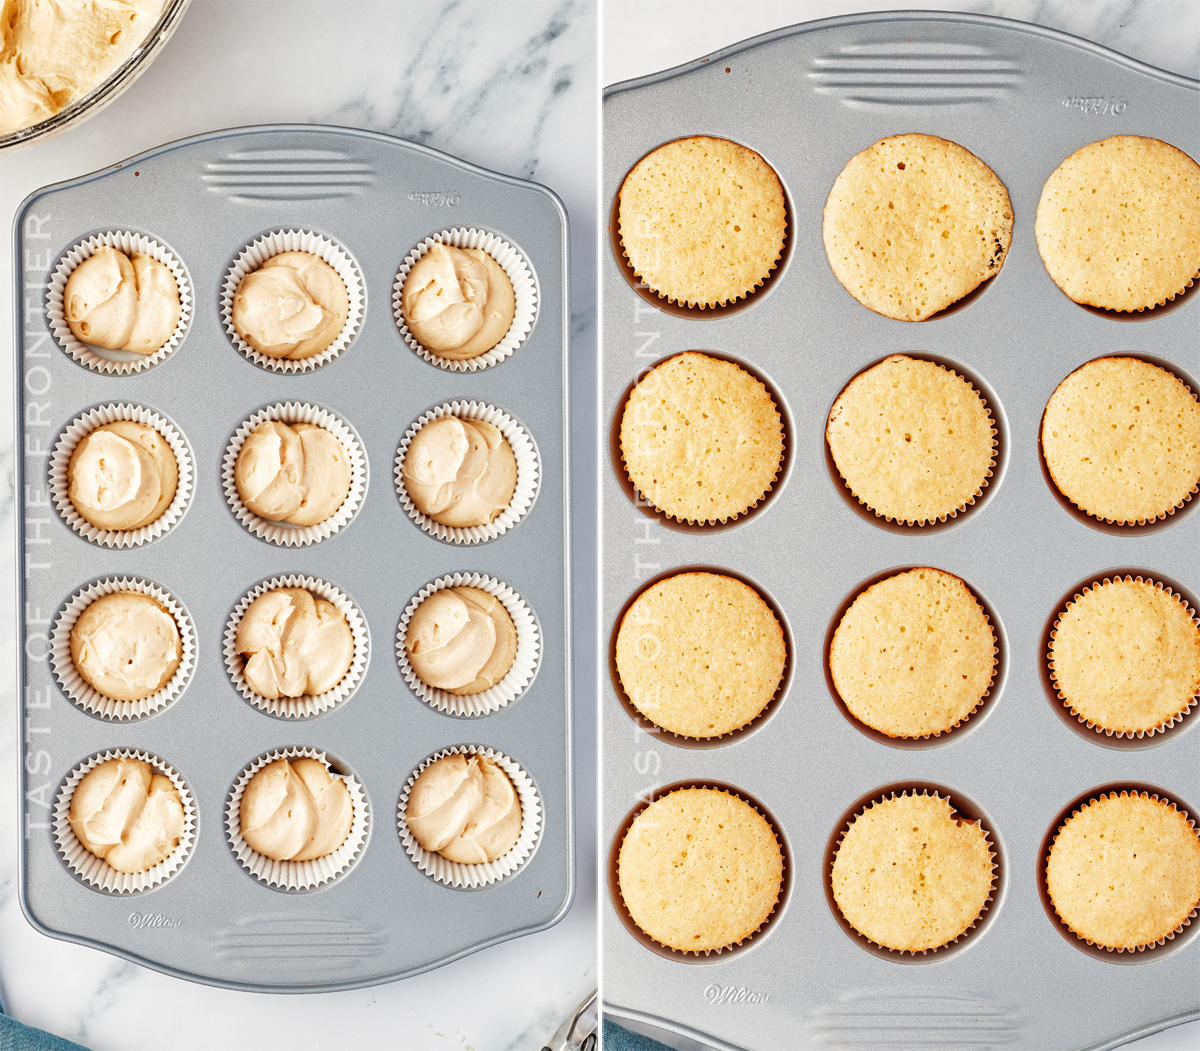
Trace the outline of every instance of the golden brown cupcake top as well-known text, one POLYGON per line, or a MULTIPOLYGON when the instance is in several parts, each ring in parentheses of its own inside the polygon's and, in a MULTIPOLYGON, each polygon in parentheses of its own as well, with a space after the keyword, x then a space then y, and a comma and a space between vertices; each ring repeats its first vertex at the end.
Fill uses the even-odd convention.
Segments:
POLYGON ((857 596, 836 627, 830 648, 829 667, 838 694, 856 719, 890 737, 922 737, 951 730, 974 712, 991 685, 995 666, 995 636, 987 616, 971 590, 960 578, 934 568, 922 567, 901 573, 876 583, 857 596))
POLYGON ((880 517, 910 524, 924 524, 952 517, 975 501, 989 481, 995 456, 995 431, 989 408, 969 382, 934 362, 895 354, 855 377, 840 393, 831 409, 825 435, 836 466, 854 496, 880 517))
POLYGON ((620 432, 621 452, 630 480, 652 505, 678 521, 701 523, 725 522, 755 506, 771 488, 783 459, 784 439, 781 413, 763 384, 736 364, 696 352, 686 352, 660 363, 636 384, 623 409, 620 432))
POLYGON ((635 274, 663 299, 702 308, 722 305, 745 297, 767 278, 780 257, 786 235, 787 215, 782 186, 773 169, 755 151, 728 140, 704 136, 693 136, 666 143, 641 159, 627 175, 619 191, 618 220, 622 247, 635 274))
POLYGON ((1048 470, 1058 491, 1087 514, 1118 524, 1141 524, 1172 513, 1196 492, 1200 479, 1200 402, 1181 380, 1166 370, 1134 357, 1095 358, 1066 377, 1053 392, 1046 406, 1041 427, 1041 446, 1048 470))
POLYGON ((616 641, 616 662, 623 689, 636 708, 653 723, 679 735, 694 738, 715 738, 753 721, 772 700, 783 678, 787 657, 783 633, 775 614, 754 588, 726 575, 703 572, 676 574, 642 591, 624 614, 616 641))
POLYGON ((1125 577, 1097 582, 1069 602, 1056 621, 1050 644, 1050 669, 1060 696, 1076 715, 1101 729, 1130 735, 1159 729, 1192 706, 1200 688, 1200 630, 1192 613, 1180 598, 1153 581, 1125 577))
POLYGON ((1132 950, 1154 944, 1179 930, 1200 904, 1200 842, 1193 824, 1169 801, 1141 793, 1102 794, 1073 812, 1055 836, 1046 865, 1046 885, 1055 911, 1070 930, 1087 941, 1110 949, 1132 950))
POLYGON ((731 947, 756 933, 772 915, 782 890, 784 858, 772 826, 752 805, 727 792, 706 787, 676 790, 653 801, 635 817, 622 842, 618 860, 618 881, 621 897, 634 923, 652 939, 675 950, 699 953, 731 947))
POLYGON ((850 159, 834 183, 824 209, 823 236, 828 260, 839 282, 864 306, 887 317, 908 321, 923 321, 955 302, 1001 271, 1011 241, 1013 213, 1006 187, 984 162, 956 143, 930 135, 911 133, 886 137, 850 159))
POLYGON ((906 793, 873 803, 853 818, 837 849, 830 878, 835 901, 850 927, 884 948, 915 953, 936 949, 955 940, 976 923, 991 895, 995 866, 987 835, 978 823, 957 818, 948 798, 906 793))
POLYGON ((1180 150, 1155 138, 1121 134, 1084 146, 1063 161, 1045 183, 1037 210, 1035 232, 1041 258, 1055 283, 1076 303, 1118 311, 1139 311, 1161 305, 1191 285, 1200 272, 1200 165, 1180 150))

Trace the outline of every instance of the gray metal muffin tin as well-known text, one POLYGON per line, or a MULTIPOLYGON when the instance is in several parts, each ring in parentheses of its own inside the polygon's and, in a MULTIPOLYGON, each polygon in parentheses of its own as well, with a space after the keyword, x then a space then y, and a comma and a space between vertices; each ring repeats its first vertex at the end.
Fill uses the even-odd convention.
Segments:
POLYGON ((1043 183, 1063 159, 1082 145, 1122 132, 1160 138, 1200 158, 1200 85, 1055 31, 1002 19, 954 14, 901 12, 838 18, 775 31, 675 69, 607 89, 604 113, 603 203, 609 209, 625 174, 640 157, 666 141, 696 133, 733 139, 760 152, 784 183, 790 218, 787 254, 776 275, 739 310, 681 314, 657 307, 628 282, 615 247, 603 260, 604 384, 602 420, 618 419, 626 389, 646 366, 684 350, 712 351, 752 367, 779 397, 785 420, 788 464, 760 508, 725 529, 676 529, 630 501, 615 441, 603 482, 603 628, 610 641, 626 601, 649 581, 679 566, 722 567, 756 584, 781 611, 791 650, 783 695, 752 729, 708 748, 683 747, 636 724, 619 699, 614 674, 604 686, 603 851, 610 852, 625 816, 651 791, 680 782, 726 783, 762 803, 775 818, 791 860, 787 893, 771 923, 741 949, 690 963, 665 958, 638 941, 620 919, 610 891, 603 912, 606 1010, 616 1019, 685 1048, 690 1038, 723 1048, 1103 1048, 1199 1014, 1200 922, 1158 950, 1128 955, 1089 950, 1050 917, 1039 892, 1043 839, 1064 807, 1111 783, 1159 789, 1200 817, 1200 736, 1196 711, 1164 735, 1122 742, 1090 732, 1049 696, 1042 669, 1045 635, 1059 602, 1080 585, 1126 566, 1182 586, 1194 605, 1200 588, 1200 500, 1152 528, 1119 530, 1087 524, 1055 495, 1041 467, 1037 429, 1048 397, 1064 376, 1095 356, 1130 352, 1169 366, 1196 390, 1200 371, 1200 306, 1195 288, 1168 307, 1122 320, 1076 306, 1053 284, 1039 257, 1032 226, 1043 183), (960 143, 989 164, 1008 188, 1015 214, 1012 245, 1002 272, 962 304, 919 325, 890 320, 861 307, 836 281, 822 249, 822 210, 831 185, 849 158, 886 134, 931 133, 960 143), (824 650, 832 622, 865 582, 920 564, 961 575, 994 614, 1001 652, 997 683, 982 709, 955 732, 907 745, 870 736, 839 709, 826 678, 824 650), (991 483, 975 507, 936 529, 889 528, 856 507, 825 458, 824 425, 834 397, 857 372, 898 351, 933 358, 979 381, 997 420, 1001 450, 991 483), (938 785, 992 829, 1002 877, 979 928, 948 949, 918 957, 875 954, 841 927, 825 891, 831 836, 878 788, 938 785))
POLYGON ((361 986, 414 974, 494 943, 548 927, 564 915, 573 893, 567 464, 567 217, 553 192, 387 136, 338 128, 271 126, 215 133, 167 145, 101 172, 36 192, 21 207, 15 221, 18 448, 23 448, 19 613, 25 657, 20 673, 23 811, 20 897, 26 916, 42 932, 100 948, 177 976, 238 989, 293 991, 361 986), (118 573, 148 578, 173 594, 191 613, 197 632, 197 661, 191 682, 174 704, 144 719, 121 723, 91 717, 63 695, 44 656, 48 622, 77 587, 118 573), (74 533, 47 502, 46 454, 65 425, 84 409, 111 402, 146 404, 174 422, 191 446, 197 471, 190 508, 170 532, 141 548, 105 549, 74 533), (47 280, 62 253, 89 234, 110 229, 141 232, 171 248, 189 273, 196 304, 183 343, 163 363, 131 376, 102 375, 70 360, 50 335, 44 304, 47 280), (332 410, 358 431, 369 459, 367 493, 356 517, 335 536, 303 548, 284 548, 258 539, 239 524, 221 494, 221 454, 237 425, 261 406, 303 400, 332 410), (349 700, 320 717, 285 720, 257 711, 236 692, 223 665, 224 624, 243 593, 266 578, 288 573, 319 576, 348 593, 367 619, 371 653, 364 680, 349 700), (65 775, 88 756, 108 748, 146 749, 175 767, 197 798, 198 824, 195 846, 182 870, 157 887, 131 896, 97 891, 72 874, 55 849, 48 810, 65 775), (393 484, 393 459, 404 431, 428 409, 454 399, 493 403, 522 423, 538 447, 542 480, 532 508, 512 530, 489 543, 459 546, 433 539, 405 516, 393 484), (332 362, 311 372, 287 376, 256 366, 234 349, 222 326, 218 298, 224 273, 246 243, 281 227, 312 230, 339 243, 356 261, 365 281, 366 309, 356 340, 332 362), (415 244, 445 228, 473 227, 494 232, 521 250, 535 274, 539 302, 533 330, 511 358, 465 375, 427 364, 405 345, 393 320, 390 291, 399 264, 415 244), (393 650, 401 610, 425 584, 457 571, 486 573, 510 585, 533 610, 543 650, 536 676, 520 698, 491 716, 455 719, 424 704, 404 684, 393 650), (408 775, 431 753, 455 744, 478 744, 505 752, 528 772, 542 797, 544 827, 532 857, 512 876, 479 890, 454 890, 422 874, 403 850, 396 828, 396 803, 408 775), (225 799, 243 768, 265 751, 292 746, 318 747, 366 788, 371 824, 366 846, 348 872, 317 889, 289 894, 261 883, 240 866, 226 841, 225 799))

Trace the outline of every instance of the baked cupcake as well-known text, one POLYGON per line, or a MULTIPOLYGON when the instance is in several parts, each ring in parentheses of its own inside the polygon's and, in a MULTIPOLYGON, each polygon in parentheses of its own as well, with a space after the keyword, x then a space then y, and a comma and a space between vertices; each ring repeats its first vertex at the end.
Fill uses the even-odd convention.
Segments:
POLYGON ((823 236, 828 260, 838 280, 854 298, 873 311, 898 320, 923 321, 952 304, 1001 271, 1011 241, 1013 212, 1006 188, 990 168, 961 145, 930 135, 910 133, 884 138, 851 159, 835 181, 824 209, 823 236))
POLYGON ((921 525, 955 516, 978 498, 991 477, 996 452, 995 429, 988 405, 967 380, 933 362, 895 354, 855 377, 840 393, 830 412, 825 435, 837 470, 853 495, 877 516, 911 525, 921 525))
POLYGON ((776 908, 783 886, 783 853, 771 823, 749 803, 721 789, 685 788, 657 798, 636 816, 620 844, 617 871, 619 892, 633 923, 654 941, 677 951, 697 953, 719 952, 741 943, 761 929, 776 908))
POLYGON ((422 770, 409 790, 404 821, 422 850, 435 852, 451 862, 474 865, 495 861, 509 852, 519 839, 522 825, 521 804, 512 782, 502 768, 483 755, 453 753, 436 760, 422 770))
POLYGON ((350 669, 355 653, 354 637, 345 616, 334 604, 300 587, 282 587, 267 591, 255 598, 245 610, 236 626, 235 651, 243 657, 242 673, 248 686, 262 697, 272 699, 322 695, 339 684, 350 669))
POLYGON ((1140 311, 1164 304, 1189 287, 1200 273, 1200 165, 1180 149, 1153 138, 1121 134, 1084 146, 1063 161, 1046 182, 1037 209, 1035 232, 1041 258, 1054 282, 1076 303, 1117 311, 1140 311))
POLYGON ((184 830, 184 809, 179 793, 170 778, 156 772, 149 763, 135 758, 112 758, 99 764, 84 774, 71 795, 68 819, 71 830, 84 848, 121 873, 145 873, 169 857, 182 838, 184 830))
POLYGON ((656 509, 681 522, 711 524, 734 519, 756 505, 773 486, 784 456, 784 437, 781 413, 762 382, 735 364, 697 352, 685 352, 659 363, 635 385, 622 411, 619 446, 630 481, 656 509))
POLYGON ((695 135, 664 144, 642 158, 628 173, 618 193, 618 223, 622 248, 635 274, 647 286, 667 301, 703 308, 723 305, 748 296, 769 276, 781 256, 787 230, 787 212, 782 187, 774 170, 758 153, 729 140, 695 135))
POLYGON ((955 941, 976 923, 990 901, 996 870, 988 836, 979 823, 959 819, 948 798, 906 792, 873 802, 851 820, 836 850, 830 876, 834 900, 849 926, 873 943, 888 949, 912 953, 933 951, 955 941))
POLYGON ((321 426, 300 422, 288 424, 280 420, 265 420, 247 435, 238 454, 234 475, 238 496, 249 511, 268 521, 283 521, 300 526, 316 525, 332 517, 345 501, 350 491, 351 465, 347 451, 335 435, 321 426))
POLYGON ((317 256, 304 251, 287 251, 272 256, 242 278, 233 297, 231 317, 237 336, 267 358, 299 360, 319 354, 332 345, 341 333, 349 316, 349 297, 345 283, 334 268, 317 256))
POLYGON ((1056 913, 1069 930, 1088 942, 1114 951, 1142 950, 1177 934, 1200 906, 1200 843, 1193 822, 1171 802, 1153 795, 1123 792, 1100 795, 1079 807, 1061 826, 1050 848, 1045 870, 1047 891, 1056 913))
POLYGON ((717 737, 751 723, 775 697, 783 678, 788 656, 782 629, 773 611, 755 589, 732 577, 707 572, 676 574, 642 591, 626 611, 617 634, 615 659, 623 690, 639 712, 653 723, 682 737, 704 739, 717 737))
POLYGON ((63 314, 73 335, 82 342, 95 346, 150 355, 165 345, 175 332, 182 314, 178 285, 170 269, 162 262, 145 253, 135 252, 129 254, 105 244, 74 268, 67 279, 63 294, 63 314))
POLYGON ((119 591, 104 595, 89 604, 78 617, 70 631, 70 657, 79 675, 101 695, 116 701, 139 701, 151 696, 171 680, 182 659, 182 647, 178 625, 167 609, 147 593, 119 591))
POLYGON ((412 437, 402 463, 401 474, 406 491, 418 511, 442 525, 459 528, 485 525, 495 520, 510 504, 517 484, 518 466, 512 449, 499 428, 485 420, 443 416, 420 427, 412 437))
POLYGON ((857 596, 836 627, 829 649, 829 667, 835 687, 850 713, 862 723, 890 737, 916 738, 945 733, 967 719, 987 696, 995 671, 996 638, 985 611, 962 579, 934 568, 922 567, 900 573, 876 583, 857 596))
POLYGON ((240 801, 239 824, 241 835, 253 851, 275 861, 301 862, 314 860, 334 853, 347 839, 353 822, 354 808, 350 792, 342 778, 332 776, 324 763, 315 758, 279 758, 258 770, 245 787, 240 801))
POLYGON ((457 695, 473 695, 492 689, 512 668, 517 651, 517 632, 511 616, 497 597, 479 588, 466 586, 437 589, 426 597, 411 615, 404 636, 403 644, 413 671, 428 686, 457 695))
POLYGON ((512 282, 499 263, 487 252, 479 248, 460 248, 436 241, 412 266, 404 281, 401 292, 401 312, 408 330, 421 345, 437 356, 451 360, 467 360, 484 354, 503 340, 513 323, 516 303, 512 282))
POLYGON ((1051 395, 1044 412, 1040 437, 1046 466, 1056 487, 1067 499, 1089 515, 1122 525, 1141 524, 1175 513, 1200 487, 1200 404, 1185 384, 1167 370, 1133 357, 1111 357, 1091 360, 1064 379, 1051 395))
POLYGON ((1200 691, 1200 631, 1194 614, 1180 598, 1153 581, 1127 576, 1097 582, 1072 599, 1058 617, 1051 635, 1049 662, 1052 678, 1061 699, 1080 720, 1111 734, 1140 735, 1160 730, 1190 709, 1200 691))
POLYGON ((116 531, 130 531, 149 525, 158 519, 174 501, 179 479, 178 463, 166 439, 154 428, 132 420, 115 420, 96 428, 80 440, 71 454, 67 468, 68 496, 77 513, 95 528, 116 531))

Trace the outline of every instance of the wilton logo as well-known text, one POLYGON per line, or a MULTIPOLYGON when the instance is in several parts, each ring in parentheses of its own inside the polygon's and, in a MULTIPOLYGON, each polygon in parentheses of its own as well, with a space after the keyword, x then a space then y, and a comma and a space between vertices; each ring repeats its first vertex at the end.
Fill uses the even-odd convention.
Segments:
POLYGON ((459 203, 460 197, 458 193, 442 191, 434 192, 421 192, 413 191, 408 196, 408 200, 426 205, 428 207, 436 207, 440 206, 453 207, 459 203))
POLYGON ((769 999, 769 995, 764 993, 755 993, 745 987, 728 986, 724 987, 714 984, 705 988, 703 994, 708 1005, 733 1004, 766 1003, 769 999))
POLYGON ((1128 103, 1124 100, 1119 101, 1110 98, 1090 97, 1069 97, 1063 100, 1063 105, 1069 108, 1078 108, 1083 114, 1094 115, 1120 115, 1124 113, 1128 103))
POLYGON ((171 919, 159 914, 148 914, 132 913, 127 920, 132 928, 137 929, 166 928, 179 927, 183 924, 180 919, 171 919))

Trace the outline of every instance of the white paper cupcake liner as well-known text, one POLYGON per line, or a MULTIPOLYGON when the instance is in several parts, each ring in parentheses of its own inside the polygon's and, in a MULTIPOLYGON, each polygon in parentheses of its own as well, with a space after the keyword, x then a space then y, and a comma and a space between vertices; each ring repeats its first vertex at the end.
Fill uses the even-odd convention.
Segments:
MULTIPOLYGON (((1139 739, 1166 732, 1184 719, 1200 700, 1200 692, 1194 694, 1180 712, 1156 726, 1147 730, 1131 731, 1115 731, 1104 728, 1076 711, 1070 701, 1059 688, 1053 662, 1053 653, 1051 649, 1047 654, 1050 677, 1058 698, 1077 720, 1095 733, 1109 737, 1139 739)), ((1083 588, 1082 592, 1075 594, 1057 614, 1051 634, 1051 641, 1058 628, 1063 612, 1095 587, 1111 583, 1115 580, 1149 584, 1161 590, 1181 603, 1193 623, 1200 623, 1200 618, 1184 596, 1161 582, 1139 575, 1119 574, 1115 577, 1106 577, 1083 588)))
POLYGON ((55 340, 77 362, 98 372, 120 375, 132 374, 158 364, 173 352, 186 335, 192 314, 193 296, 188 275, 181 263, 169 249, 146 236, 128 231, 107 231, 89 237, 70 248, 60 260, 51 279, 46 298, 48 320, 55 340), (74 335, 65 317, 64 296, 66 282, 75 268, 99 249, 106 246, 115 248, 126 254, 143 253, 163 263, 171 272, 177 285, 181 309, 180 319, 173 334, 161 348, 149 355, 123 350, 112 350, 82 342, 74 335))
POLYGON ((144 406, 123 403, 100 406, 77 416, 61 434, 55 444, 49 463, 51 496, 58 513, 74 531, 93 543, 116 548, 135 547, 156 539, 175 525, 187 509, 192 495, 194 468, 192 453, 181 432, 163 416, 144 406), (92 525, 76 509, 69 496, 70 479, 68 473, 71 456, 82 439, 101 426, 120 420, 133 421, 152 428, 162 435, 175 457, 178 473, 175 496, 160 517, 146 526, 130 530, 108 530, 92 525))
MULTIPOLYGON (((996 862, 997 854, 991 831, 981 820, 973 821, 961 816, 959 821, 978 825, 984 836, 992 866, 992 876, 987 895, 978 914, 960 934, 940 945, 921 950, 895 949, 881 944, 855 928, 838 908, 839 913, 850 930, 869 944, 901 957, 931 956, 948 949, 970 935, 987 915, 995 898, 1000 871, 996 862)), ((946 801, 950 807, 952 815, 960 814, 950 795, 943 797, 936 790, 931 793, 926 789, 886 792, 868 802, 841 826, 838 844, 839 851, 852 823, 876 805, 909 796, 923 796, 946 801)), ((826 870, 825 878, 828 884, 832 877, 832 864, 826 870)))
POLYGON ((196 658, 196 633, 190 614, 174 596, 152 582, 134 577, 107 577, 81 588, 70 597, 56 618, 51 632, 50 657, 53 672, 60 686, 71 701, 84 710, 109 720, 123 720, 140 718, 165 707, 182 693, 190 681, 196 658), (100 693, 81 676, 71 657, 70 642, 71 631, 86 608, 103 596, 119 592, 133 592, 150 596, 171 614, 179 631, 181 646, 180 662, 174 674, 164 687, 142 700, 132 701, 115 700, 100 693))
POLYGON ((440 540, 461 544, 482 543, 502 535, 522 520, 536 497, 540 480, 540 464, 536 448, 528 432, 508 414, 489 404, 473 401, 465 402, 456 401, 443 404, 423 415, 409 427, 399 445, 393 473, 398 496, 407 515, 425 531, 440 540), (417 432, 428 423, 447 416, 488 422, 497 427, 509 443, 517 463, 517 482, 510 504, 491 522, 481 526, 465 527, 445 526, 419 511, 409 495, 403 476, 403 465, 410 443, 417 432))
POLYGON ((473 228, 453 228, 432 235, 414 247, 404 258, 393 282, 392 302, 394 319, 405 342, 424 360, 450 371, 473 371, 494 365, 508 358, 524 341, 533 326, 538 306, 537 286, 530 264, 519 250, 495 234, 473 228), (505 272, 512 284, 515 300, 514 318, 505 337, 489 351, 470 359, 454 360, 442 357, 422 345, 408 329, 403 315, 402 292, 405 280, 413 265, 430 250, 436 242, 463 249, 482 249, 492 256, 505 272))
POLYGON ((457 888, 482 888, 517 872, 532 854, 540 838, 543 809, 539 794, 532 780, 522 767, 505 754, 490 748, 473 745, 460 745, 443 749, 424 760, 409 776, 401 792, 397 810, 398 833, 405 850, 419 870, 435 881, 457 888), (407 801, 412 787, 420 773, 433 762, 452 754, 478 755, 492 761, 505 772, 515 788, 521 809, 522 823, 518 840, 510 850, 495 861, 472 865, 450 861, 435 852, 427 851, 418 844, 406 822, 407 801))
POLYGON ((352 599, 333 585, 318 578, 299 575, 287 575, 272 578, 255 586, 242 597, 227 623, 224 635, 224 660, 227 671, 234 686, 245 699, 259 709, 281 718, 303 718, 319 714, 340 705, 352 695, 362 680, 369 658, 369 637, 366 621, 352 599), (244 674, 245 658, 236 650, 236 638, 238 627, 244 614, 253 601, 266 592, 285 587, 302 588, 334 605, 345 617, 353 637, 354 653, 350 667, 338 684, 321 694, 296 697, 267 698, 255 691, 247 681, 244 674))
POLYGON ((243 769, 226 802, 226 836, 235 857, 246 871, 269 886, 290 890, 307 890, 321 885, 343 874, 360 855, 368 835, 370 816, 365 793, 361 784, 350 774, 340 774, 333 770, 325 753, 312 748, 293 747, 270 751, 243 769), (277 861, 254 851, 242 836, 240 828, 240 807, 245 788, 256 772, 280 758, 293 759, 303 757, 317 759, 346 784, 352 800, 353 816, 350 830, 341 846, 330 854, 308 861, 277 861))
POLYGON ((321 541, 336 533, 355 516, 364 498, 368 480, 368 466, 365 448, 358 436, 344 421, 333 413, 312 404, 285 402, 272 405, 258 411, 240 424, 225 449, 222 464, 222 486, 227 503, 240 523, 254 535, 280 546, 304 546, 321 541), (346 451, 351 470, 350 488, 343 503, 328 519, 311 526, 299 526, 262 518, 246 508, 239 495, 236 483, 237 460, 248 435, 265 421, 280 421, 287 424, 305 423, 318 425, 334 435, 346 451))
POLYGON ((54 839, 59 854, 73 872, 93 887, 106 892, 120 894, 140 892, 161 884, 176 873, 190 854, 196 837, 196 803, 188 786, 174 768, 153 754, 138 750, 118 749, 95 754, 77 765, 65 779, 56 797, 53 820, 54 839), (122 873, 86 849, 77 838, 69 823, 70 802, 76 788, 86 774, 100 764, 114 758, 132 758, 149 763, 155 772, 167 776, 178 791, 184 812, 183 831, 179 842, 170 855, 160 863, 141 873, 122 873))
POLYGON ((477 716, 491 713, 505 706, 522 694, 534 677, 540 658, 540 632, 532 611, 522 598, 507 585, 497 579, 476 573, 455 573, 438 579, 423 588, 407 605, 401 617, 396 637, 396 654, 401 673, 411 689, 424 702, 437 710, 458 716, 477 716), (457 695, 424 683, 412 667, 404 644, 409 621, 418 606, 431 594, 444 588, 466 586, 488 592, 498 599, 512 618, 517 633, 517 648, 512 667, 498 683, 486 691, 472 695, 457 695))
MULTIPOLYGON (((1055 908, 1056 917, 1065 930, 1090 946, 1112 953, 1140 953, 1163 946, 1185 931, 1197 915, 1197 908, 1193 908, 1178 926, 1157 940, 1132 947, 1114 947, 1100 944, 1071 929, 1055 908)), ((1121 791, 1112 791, 1092 796, 1084 803, 1072 808, 1070 815, 1060 823, 1050 844, 1051 850, 1069 820, 1078 815, 1085 806, 1097 803, 1109 797, 1114 798, 1136 796, 1165 804, 1181 815, 1193 832, 1196 826, 1195 819, 1190 817, 1187 811, 1165 796, 1154 793, 1121 791)), ((1050 851, 1041 858, 1041 878, 1045 884, 1050 851)))
POLYGON ((220 306, 226 334, 238 351, 257 365, 280 373, 295 373, 309 371, 326 364, 338 356, 356 337, 361 326, 365 303, 364 283, 358 265, 344 248, 329 239, 310 231, 289 229, 272 231, 259 237, 241 251, 227 272, 222 283, 220 306), (340 334, 324 351, 302 359, 272 358, 260 353, 238 335, 232 320, 233 299, 243 278, 276 254, 300 251, 319 257, 338 273, 345 285, 349 300, 348 316, 340 334))

